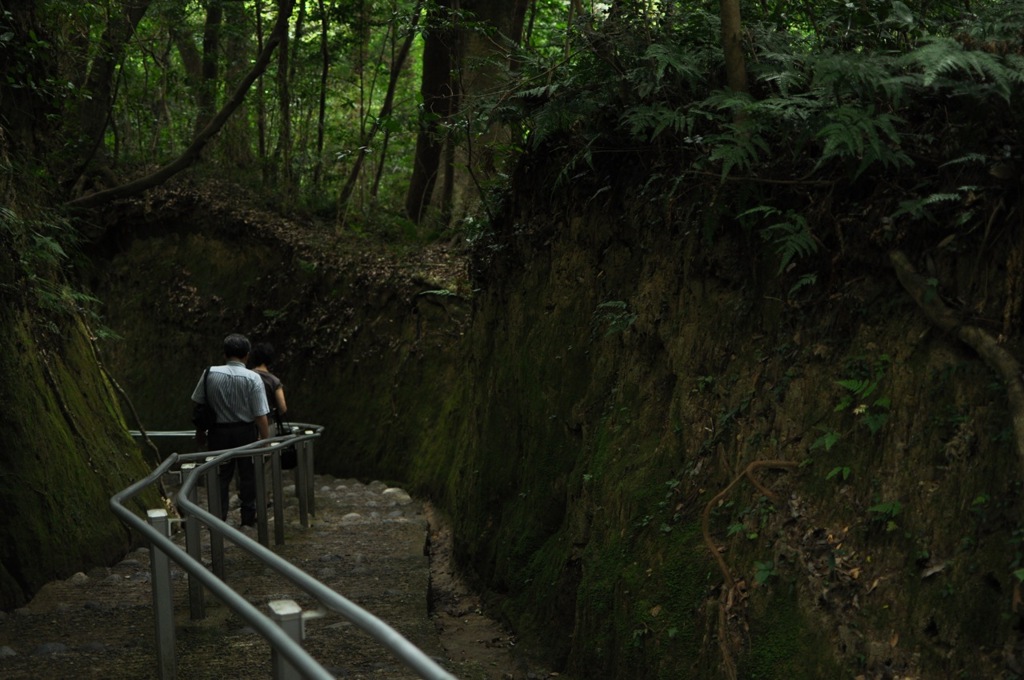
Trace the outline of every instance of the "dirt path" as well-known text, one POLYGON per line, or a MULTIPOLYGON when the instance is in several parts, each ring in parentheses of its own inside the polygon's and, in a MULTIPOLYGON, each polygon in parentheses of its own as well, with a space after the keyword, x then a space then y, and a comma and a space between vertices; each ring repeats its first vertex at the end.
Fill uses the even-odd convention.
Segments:
MULTIPOLYGON (((317 516, 309 529, 300 527, 293 489, 285 489, 286 544, 274 550, 339 593, 381 618, 459 678, 486 680, 541 678, 551 675, 542 669, 528 667, 510 634, 480 611, 478 598, 464 586, 451 567, 449 533, 428 506, 378 482, 369 483, 316 476, 317 516)), ((157 678, 148 550, 138 550, 118 564, 47 585, 26 607, 0 616, 0 677, 8 680, 74 678, 157 678)), ((185 574, 173 565, 178 670, 180 678, 270 678, 270 647, 222 604, 207 595, 207 619, 189 620, 185 574)), ((306 622, 306 648, 338 678, 413 679, 416 675, 341 616, 330 614, 306 622)), ((314 608, 307 595, 272 574, 244 551, 228 543, 226 554, 227 583, 262 609, 270 599, 293 598, 305 609, 314 608)))

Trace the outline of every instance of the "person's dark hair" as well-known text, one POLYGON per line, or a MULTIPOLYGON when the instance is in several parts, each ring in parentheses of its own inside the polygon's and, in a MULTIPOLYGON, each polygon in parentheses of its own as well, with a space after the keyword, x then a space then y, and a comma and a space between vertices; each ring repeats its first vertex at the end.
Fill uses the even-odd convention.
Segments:
POLYGON ((261 342, 254 344, 249 355, 248 364, 250 368, 254 366, 265 365, 269 366, 274 362, 275 353, 273 345, 267 342, 261 342))
POLYGON ((224 353, 227 358, 244 359, 249 355, 251 346, 250 342, 246 336, 234 333, 227 336, 224 340, 224 353))

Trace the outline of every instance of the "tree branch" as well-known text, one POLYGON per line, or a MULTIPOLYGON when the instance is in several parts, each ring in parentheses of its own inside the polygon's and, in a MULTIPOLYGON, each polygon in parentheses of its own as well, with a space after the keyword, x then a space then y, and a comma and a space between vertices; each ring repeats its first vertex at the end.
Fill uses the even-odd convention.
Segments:
POLYGON ((179 172, 187 168, 197 161, 207 143, 214 137, 234 111, 241 105, 248 90, 256 79, 265 71, 274 50, 280 42, 286 30, 295 0, 281 0, 278 17, 271 35, 250 71, 241 81, 229 99, 215 116, 196 136, 188 148, 175 160, 151 174, 141 178, 116 187, 77 198, 68 202, 67 206, 75 208, 91 208, 104 203, 136 194, 161 184, 179 172))

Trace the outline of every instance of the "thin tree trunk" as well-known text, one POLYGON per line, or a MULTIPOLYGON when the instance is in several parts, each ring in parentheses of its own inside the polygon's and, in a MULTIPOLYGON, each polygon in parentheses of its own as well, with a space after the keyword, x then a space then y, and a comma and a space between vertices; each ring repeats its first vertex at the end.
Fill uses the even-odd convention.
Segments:
POLYGON ((205 146, 221 128, 225 122, 242 103, 247 92, 253 83, 265 70, 275 49, 285 36, 294 0, 281 0, 279 14, 273 30, 267 42, 250 71, 239 84, 232 95, 221 109, 205 128, 196 136, 188 148, 174 161, 153 173, 139 179, 111 189, 84 196, 66 203, 69 207, 80 208, 89 208, 140 193, 148 189, 159 185, 174 175, 192 165, 200 156, 205 146))
POLYGON ((384 138, 381 146, 381 150, 372 188, 371 189, 371 196, 375 198, 378 196, 379 187, 381 182, 386 160, 386 155, 390 137, 390 131, 385 130, 384 138))
MULTIPOLYGON (((267 142, 267 116, 264 83, 264 73, 261 71, 257 81, 258 85, 256 96, 258 147, 258 154, 261 170, 261 179, 264 186, 269 180, 270 161, 268 157, 267 142)), ((257 47, 258 53, 262 53, 264 47, 263 4, 261 0, 256 0, 255 5, 257 47)))
POLYGON ((391 66, 389 82, 384 101, 379 114, 369 130, 361 141, 358 153, 348 178, 339 196, 338 202, 340 207, 346 205, 353 192, 369 147, 384 121, 390 117, 392 111, 394 97, 403 64, 407 58, 416 35, 416 31, 422 6, 422 0, 414 8, 410 30, 391 66))
MULTIPOLYGON (((226 32, 225 41, 227 64, 224 73, 225 90, 230 88, 231 83, 237 82, 243 78, 251 55, 251 47, 245 3, 241 0, 223 0, 225 25, 230 29, 226 32)), ((218 146, 223 153, 224 158, 231 166, 247 170, 253 166, 252 132, 250 117, 247 110, 247 105, 243 102, 237 113, 228 120, 221 135, 222 139, 218 146)))
POLYGON ((279 120, 278 141, 275 157, 278 162, 278 169, 283 185, 284 195, 288 195, 292 186, 292 124, 291 119, 289 70, 290 50, 289 46, 290 42, 287 30, 282 37, 278 53, 277 90, 280 121, 279 120))
POLYGON ((745 66, 745 61, 742 48, 742 26, 739 0, 720 0, 721 27, 723 51, 725 63, 727 84, 730 89, 736 92, 747 92, 747 84, 745 66))
POLYGON ((316 152, 316 159, 313 182, 316 190, 320 190, 323 164, 323 155, 325 132, 327 89, 330 60, 328 37, 328 22, 324 0, 317 0, 321 18, 320 48, 321 66, 319 89, 319 101, 317 127, 316 152))

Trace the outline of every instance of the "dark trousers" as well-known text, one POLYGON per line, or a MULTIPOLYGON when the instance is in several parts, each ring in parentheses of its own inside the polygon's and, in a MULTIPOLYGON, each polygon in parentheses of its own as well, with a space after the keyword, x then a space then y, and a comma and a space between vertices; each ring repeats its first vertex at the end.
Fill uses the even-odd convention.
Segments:
MULTIPOLYGON (((229 486, 237 468, 238 474, 238 490, 241 503, 241 524, 254 524, 256 517, 256 494, 255 467, 251 458, 237 458, 221 465, 219 470, 221 499, 221 519, 226 519, 229 505, 229 486)), ((230 423, 216 426, 208 432, 208 448, 212 451, 233 448, 254 442, 258 439, 258 433, 254 423, 230 423)))

